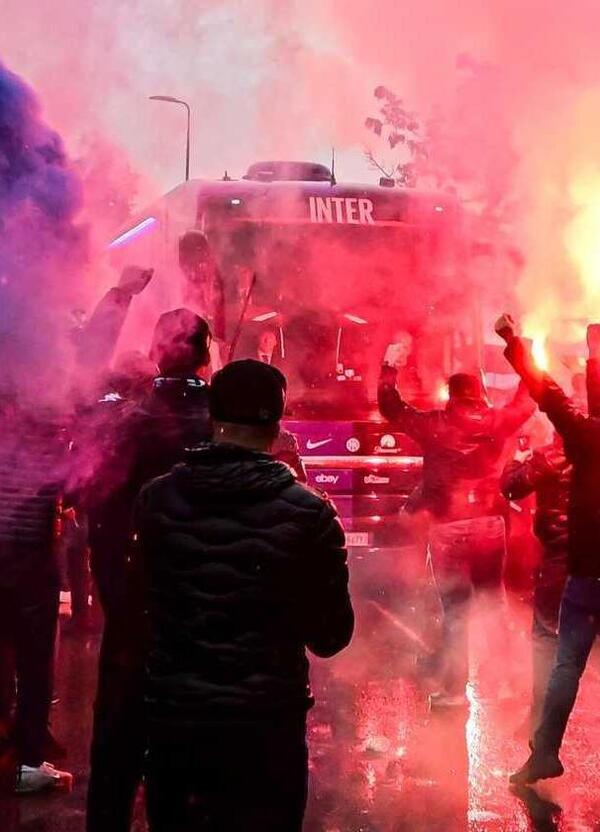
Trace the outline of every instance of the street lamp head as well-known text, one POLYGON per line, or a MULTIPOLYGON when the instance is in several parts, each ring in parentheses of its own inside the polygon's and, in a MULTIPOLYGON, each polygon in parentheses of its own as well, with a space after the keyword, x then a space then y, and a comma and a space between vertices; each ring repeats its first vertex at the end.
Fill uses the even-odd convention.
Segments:
POLYGON ((190 106, 186 101, 170 96, 154 95, 149 97, 150 100, 155 100, 163 102, 174 103, 179 104, 184 106, 187 112, 187 122, 186 145, 185 180, 189 181, 190 157, 190 132, 191 110, 190 106))
POLYGON ((150 100, 154 100, 163 101, 174 103, 185 103, 180 100, 176 98, 169 96, 154 95, 149 97, 150 100))

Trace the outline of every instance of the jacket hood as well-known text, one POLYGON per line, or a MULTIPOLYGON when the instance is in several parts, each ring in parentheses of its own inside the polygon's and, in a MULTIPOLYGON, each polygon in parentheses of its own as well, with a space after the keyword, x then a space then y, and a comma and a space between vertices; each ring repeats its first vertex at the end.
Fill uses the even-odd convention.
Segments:
POLYGON ((146 402, 149 409, 167 406, 176 410, 186 403, 207 400, 208 392, 208 383, 197 375, 187 374, 179 376, 159 376, 154 379, 151 394, 147 397, 146 402))
POLYGON ((188 451, 185 463, 176 467, 173 472, 178 485, 187 493, 201 494, 212 498, 225 496, 229 499, 242 498, 249 501, 262 499, 274 496, 295 482, 295 477, 289 466, 274 459, 271 455, 224 443, 209 443, 198 448, 188 451))
POLYGON ((208 397, 209 386, 204 380, 196 376, 175 376, 171 377, 159 376, 154 380, 152 389, 139 406, 137 411, 149 422, 159 422, 173 420, 177 423, 193 421, 198 418, 202 423, 200 432, 193 445, 206 441, 210 435, 205 426, 210 424, 208 397))

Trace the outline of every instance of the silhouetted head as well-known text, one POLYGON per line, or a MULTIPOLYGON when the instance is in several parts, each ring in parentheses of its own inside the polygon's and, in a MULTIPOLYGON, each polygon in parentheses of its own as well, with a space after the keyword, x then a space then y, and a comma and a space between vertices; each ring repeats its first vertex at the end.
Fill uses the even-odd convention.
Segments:
POLYGON ((487 403, 487 397, 481 381, 477 375, 465 373, 457 373, 450 376, 448 383, 448 392, 450 401, 487 403))
POLYGON ((279 434, 280 424, 285 408, 287 383, 284 375, 273 366, 251 359, 232 362, 214 375, 210 390, 210 410, 215 442, 226 442, 257 450, 268 451, 279 434))
POLYGON ((192 229, 184 234, 179 241, 179 266, 189 279, 197 280, 204 275, 208 274, 213 264, 209 243, 204 233, 196 229, 192 229))
POLYGON ((149 358, 156 364, 163 375, 193 375, 210 363, 210 354, 209 350, 212 337, 207 321, 184 307, 161 314, 155 328, 149 358))
POLYGON ((260 333, 258 341, 258 353, 267 355, 271 357, 277 345, 277 336, 274 331, 270 329, 266 329, 260 333))
POLYGON ((489 408, 489 403, 483 386, 479 377, 473 374, 458 373, 451 376, 448 381, 448 389, 449 399, 445 408, 452 413, 454 420, 473 422, 483 418, 484 414, 489 408))

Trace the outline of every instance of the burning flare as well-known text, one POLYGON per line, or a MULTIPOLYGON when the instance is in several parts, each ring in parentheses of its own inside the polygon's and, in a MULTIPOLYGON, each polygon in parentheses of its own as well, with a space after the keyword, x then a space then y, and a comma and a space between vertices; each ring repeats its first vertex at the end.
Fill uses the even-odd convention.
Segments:
POLYGON ((543 371, 549 371, 549 357, 546 345, 546 335, 538 335, 532 338, 532 356, 538 368, 543 371))

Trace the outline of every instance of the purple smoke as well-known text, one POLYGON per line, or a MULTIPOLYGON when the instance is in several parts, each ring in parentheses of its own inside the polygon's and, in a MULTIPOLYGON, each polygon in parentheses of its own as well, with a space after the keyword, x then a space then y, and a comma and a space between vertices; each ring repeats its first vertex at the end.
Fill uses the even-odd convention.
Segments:
POLYGON ((68 341, 68 311, 76 301, 81 275, 87 256, 87 231, 75 223, 82 203, 82 192, 79 177, 67 158, 61 138, 43 122, 40 105, 32 89, 20 78, 0 63, 0 385, 15 388, 24 394, 58 393, 66 378, 69 358, 68 341))

